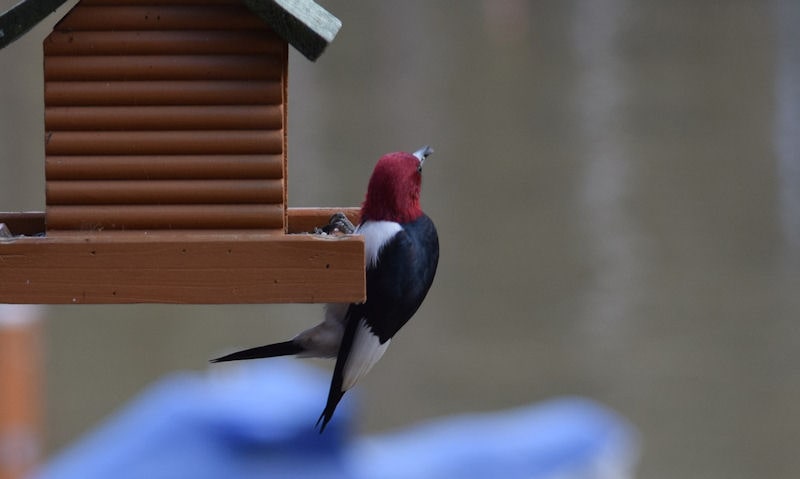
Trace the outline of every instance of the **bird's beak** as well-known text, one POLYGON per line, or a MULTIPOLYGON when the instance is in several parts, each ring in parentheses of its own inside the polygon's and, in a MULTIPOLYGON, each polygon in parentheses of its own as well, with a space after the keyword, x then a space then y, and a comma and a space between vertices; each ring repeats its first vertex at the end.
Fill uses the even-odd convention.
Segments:
POLYGON ((419 160, 421 166, 427 158, 427 157, 431 155, 434 151, 430 146, 426 145, 412 154, 419 160))

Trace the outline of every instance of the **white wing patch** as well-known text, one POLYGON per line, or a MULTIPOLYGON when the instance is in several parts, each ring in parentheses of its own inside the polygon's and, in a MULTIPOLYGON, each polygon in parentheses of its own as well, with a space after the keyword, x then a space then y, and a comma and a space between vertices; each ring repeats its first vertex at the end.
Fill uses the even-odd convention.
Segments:
POLYGON ((344 368, 342 390, 346 391, 353 387, 359 379, 366 375, 377 361, 382 357, 389 345, 390 339, 380 345, 379 337, 372 332, 364 319, 360 319, 359 323, 347 361, 344 368))
POLYGON ((388 221, 368 221, 359 225, 355 232, 357 234, 363 235, 365 243, 365 254, 367 267, 374 267, 377 263, 380 251, 396 234, 402 230, 402 226, 396 222, 388 221))

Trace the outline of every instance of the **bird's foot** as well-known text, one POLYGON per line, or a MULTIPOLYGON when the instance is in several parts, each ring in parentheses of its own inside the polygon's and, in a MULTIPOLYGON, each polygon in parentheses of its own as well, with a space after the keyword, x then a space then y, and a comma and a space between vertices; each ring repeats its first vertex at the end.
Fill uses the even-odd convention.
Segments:
POLYGON ((355 227, 343 212, 336 212, 330 219, 328 224, 321 228, 315 228, 315 234, 333 234, 337 231, 343 234, 353 234, 355 231, 355 227))

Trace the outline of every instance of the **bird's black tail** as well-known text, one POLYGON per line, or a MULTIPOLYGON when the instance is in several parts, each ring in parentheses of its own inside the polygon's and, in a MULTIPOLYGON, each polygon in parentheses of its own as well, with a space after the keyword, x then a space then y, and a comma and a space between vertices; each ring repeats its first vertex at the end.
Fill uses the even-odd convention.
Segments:
POLYGON ((302 347, 292 340, 252 348, 232 353, 209 361, 214 363, 239 360, 243 360, 272 357, 297 354, 303 351, 302 347))
POLYGON ((358 324, 358 318, 353 316, 354 307, 351 307, 348 311, 348 316, 346 325, 341 344, 340 345, 327 399, 326 405, 316 424, 319 429, 320 435, 324 430, 332 418, 335 410, 344 395, 346 391, 343 386, 345 368, 352 347, 358 324))
POLYGON ((319 428, 320 435, 324 431, 327 425, 330 421, 338 404, 344 395, 344 391, 331 389, 326 406, 319 418, 315 426, 319 428))

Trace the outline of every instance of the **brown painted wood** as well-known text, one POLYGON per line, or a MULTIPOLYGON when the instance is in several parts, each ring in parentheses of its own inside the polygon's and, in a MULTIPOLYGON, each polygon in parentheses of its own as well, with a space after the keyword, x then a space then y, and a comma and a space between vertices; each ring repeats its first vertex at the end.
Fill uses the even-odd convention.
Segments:
POLYGON ((193 155, 109 156, 61 156, 51 155, 46 158, 45 167, 46 175, 49 180, 130 180, 199 179, 280 179, 283 173, 282 155, 193 155))
POLYGON ((78 5, 53 28, 61 31, 132 30, 201 30, 232 29, 263 30, 268 28, 266 23, 242 5, 129 5, 100 6, 78 5))
POLYGON ((45 233, 44 212, 34 211, 36 212, 0 212, 0 223, 5 223, 13 235, 24 235, 31 236, 45 233))
POLYGON ((231 130, 281 129, 283 124, 283 113, 280 105, 232 105, 176 106, 106 106, 48 107, 45 111, 45 130, 52 130, 231 130))
POLYGON ((47 155, 166 155, 267 154, 280 154, 283 150, 283 136, 281 131, 270 130, 258 131, 236 130, 234 131, 72 131, 59 131, 49 132, 46 141, 45 150, 47 155))
POLYGON ((60 21, 45 41, 46 193, 47 232, 99 230, 258 229, 271 234, 285 233, 286 68, 289 48, 261 19, 240 2, 161 0, 99 0, 92 4, 81 2, 60 21))
POLYGON ((313 232, 316 227, 320 228, 328 224, 331 216, 339 212, 343 212, 354 225, 358 224, 360 217, 360 208, 349 207, 347 208, 336 208, 332 207, 324 208, 296 208, 288 208, 288 229, 290 233, 308 233, 313 232))
POLYGON ((0 392, 0 441, 3 445, 4 460, 0 461, 0 479, 23 479, 33 473, 40 452, 38 448, 41 444, 42 420, 41 409, 43 405, 42 389, 43 379, 43 359, 41 339, 41 325, 39 307, 29 305, 13 306, 0 304, 0 392))
POLYGON ((0 302, 11 303, 60 304, 176 303, 203 304, 344 302, 365 300, 364 246, 362 237, 323 238, 311 235, 285 235, 201 233, 195 234, 162 232, 127 233, 116 236, 105 234, 23 239, 0 243, 0 261, 3 277, 0 287, 0 302))
POLYGON ((148 181, 126 180, 90 181, 47 181, 46 192, 49 205, 118 205, 141 204, 210 204, 283 203, 283 181, 279 179, 269 180, 162 180, 148 181))
MULTIPOLYGON (((360 209, 356 207, 328 207, 324 208, 308 207, 295 207, 287 209, 288 217, 288 234, 311 233, 315 227, 321 227, 327 224, 331 216, 337 212, 344 212, 354 224, 358 224, 359 220, 360 209)), ((14 234, 34 235, 45 232, 45 212, 0 212, 0 223, 6 223, 14 234)), ((51 234, 61 236, 67 234, 74 234, 81 238, 87 234, 83 231, 55 231, 51 234)), ((219 234, 230 235, 236 232, 233 230, 227 230, 215 233, 219 234)), ((108 231, 103 233, 119 234, 125 232, 113 231, 108 231)), ((200 234, 195 230, 190 233, 199 238, 200 234)), ((180 231, 171 231, 170 234, 179 235, 180 231)), ((133 239, 138 238, 139 232, 135 232, 133 239)))
POLYGON ((139 55, 154 54, 165 55, 254 54, 281 55, 283 47, 282 40, 274 33, 262 30, 198 31, 55 31, 48 36, 44 43, 44 51, 46 55, 139 55))
POLYGON ((44 69, 45 81, 122 81, 191 80, 195 79, 228 81, 233 80, 280 80, 282 65, 277 56, 268 55, 106 55, 104 56, 51 56, 46 58, 44 69))
POLYGON ((117 229, 128 230, 187 229, 264 229, 282 233, 284 229, 284 210, 282 204, 186 204, 172 205, 48 205, 46 211, 46 223, 48 232, 52 230, 81 230, 85 231, 117 229))
POLYGON ((203 79, 191 81, 75 81, 64 82, 50 81, 45 83, 45 104, 51 106, 133 105, 279 105, 282 100, 282 86, 278 82, 262 81, 209 81, 203 79))

